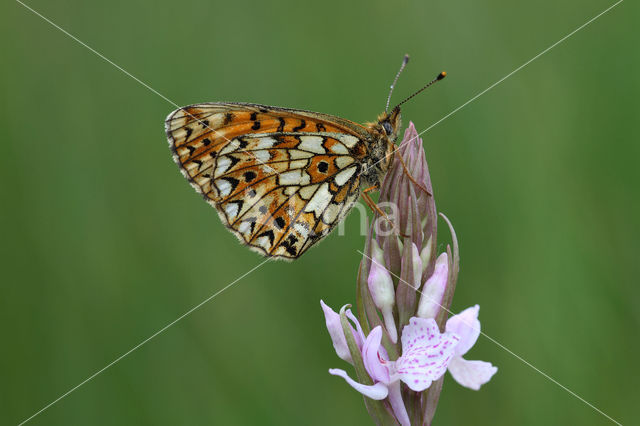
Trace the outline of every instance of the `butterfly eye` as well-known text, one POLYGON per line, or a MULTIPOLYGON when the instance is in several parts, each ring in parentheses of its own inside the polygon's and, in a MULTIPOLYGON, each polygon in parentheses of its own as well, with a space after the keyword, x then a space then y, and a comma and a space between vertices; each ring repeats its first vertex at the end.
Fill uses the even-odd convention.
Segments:
POLYGON ((393 129, 391 125, 388 121, 386 121, 382 123, 382 125, 387 135, 391 135, 393 133, 393 129))

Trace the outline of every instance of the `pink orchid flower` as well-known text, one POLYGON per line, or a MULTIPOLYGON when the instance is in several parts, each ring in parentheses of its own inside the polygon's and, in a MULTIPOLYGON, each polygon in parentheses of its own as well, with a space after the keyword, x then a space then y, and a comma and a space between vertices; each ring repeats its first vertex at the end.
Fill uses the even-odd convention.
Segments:
POLYGON ((460 340, 455 348, 455 353, 448 366, 448 370, 456 381, 463 386, 475 390, 479 390, 482 385, 488 382, 498 369, 490 363, 476 360, 472 361, 465 360, 462 356, 466 354, 476 342, 480 334, 480 323, 478 319, 479 309, 479 305, 475 305, 450 318, 446 324, 446 332, 459 336, 460 340))
MULTIPOLYGON (((404 382, 410 389, 419 392, 423 391, 444 374, 455 353, 455 348, 459 340, 458 336, 451 332, 440 333, 435 320, 413 317, 402 332, 402 355, 395 361, 389 360, 387 353, 381 343, 383 331, 380 326, 375 327, 366 338, 360 349, 366 371, 373 381, 374 385, 366 385, 353 381, 343 369, 330 369, 328 373, 344 378, 346 382, 359 392, 372 399, 377 400, 388 398, 395 415, 402 426, 411 424, 401 394, 400 381, 404 382)), ((323 303, 328 329, 338 331, 335 322, 340 317, 323 303)), ((339 356, 344 359, 336 348, 342 348, 343 335, 329 331, 339 356)), ((359 324, 352 318, 359 330, 359 324)))

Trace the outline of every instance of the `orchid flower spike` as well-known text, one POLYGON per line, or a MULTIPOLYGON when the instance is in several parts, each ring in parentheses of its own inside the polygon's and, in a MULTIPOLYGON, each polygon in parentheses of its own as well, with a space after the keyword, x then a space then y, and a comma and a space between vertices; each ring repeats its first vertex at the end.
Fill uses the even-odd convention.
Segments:
POLYGON ((447 216, 437 212, 423 142, 413 124, 409 124, 380 186, 379 205, 390 210, 394 225, 391 233, 374 223, 369 230, 358 275, 356 295, 359 317, 369 334, 365 335, 358 321, 345 305, 338 314, 321 302, 330 336, 338 356, 353 365, 355 380, 342 369, 329 369, 330 374, 341 377, 351 386, 364 395, 366 408, 376 424, 432 425, 442 387, 444 373, 448 370, 456 381, 465 387, 477 390, 498 371, 491 363, 480 361, 467 361, 463 357, 475 343, 480 333, 479 306, 474 306, 446 320, 456 288, 460 260, 457 236, 447 216), (437 222, 440 215, 446 223, 451 236, 451 244, 438 256, 437 222))

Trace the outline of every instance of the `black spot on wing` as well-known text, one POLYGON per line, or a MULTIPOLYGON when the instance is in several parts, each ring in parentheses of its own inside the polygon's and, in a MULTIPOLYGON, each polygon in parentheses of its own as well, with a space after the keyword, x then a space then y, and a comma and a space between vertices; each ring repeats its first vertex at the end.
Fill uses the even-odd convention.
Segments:
MULTIPOLYGON (((237 205, 237 211, 240 212, 244 203, 244 201, 240 200, 236 200, 238 201, 232 201, 227 204, 233 204, 237 205)), ((226 212, 225 213, 226 215, 226 212)))
POLYGON ((304 119, 300 119, 301 123, 300 125, 293 128, 292 131, 295 132, 299 131, 305 128, 306 126, 306 121, 304 119))
POLYGON ((263 237, 267 237, 268 238, 270 242, 270 246, 272 246, 274 242, 275 236, 272 230, 267 230, 267 231, 260 233, 262 234, 257 235, 256 239, 259 238, 263 237))
POLYGON ((287 252, 289 254, 292 256, 296 256, 297 252, 295 245, 298 240, 298 239, 295 235, 291 234, 289 234, 287 238, 281 243, 281 246, 283 246, 287 252))
POLYGON ((231 161, 230 165, 227 169, 227 170, 231 170, 240 160, 239 158, 228 155, 227 158, 231 161))
MULTIPOLYGON (((231 190, 230 193, 233 193, 239 182, 237 179, 230 177, 223 177, 225 178, 220 178, 220 180, 224 180, 228 182, 231 186, 231 190)), ((239 201, 234 201, 234 203, 237 203, 239 201)), ((241 207, 241 206, 242 205, 238 206, 241 207)))
POLYGON ((250 224, 250 234, 253 234, 257 219, 256 217, 249 217, 244 220, 245 222, 249 222, 250 224))

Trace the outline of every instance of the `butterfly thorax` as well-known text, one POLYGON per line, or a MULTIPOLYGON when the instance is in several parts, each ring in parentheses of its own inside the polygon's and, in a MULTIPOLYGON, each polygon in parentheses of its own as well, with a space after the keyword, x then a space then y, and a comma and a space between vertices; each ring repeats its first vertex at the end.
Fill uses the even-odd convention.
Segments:
POLYGON ((396 108, 390 113, 384 112, 380 114, 376 122, 368 123, 366 125, 371 138, 368 142, 368 149, 369 153, 363 165, 362 177, 367 185, 364 189, 371 186, 380 186, 385 175, 392 161, 399 129, 401 124, 400 113, 400 109, 396 108))

